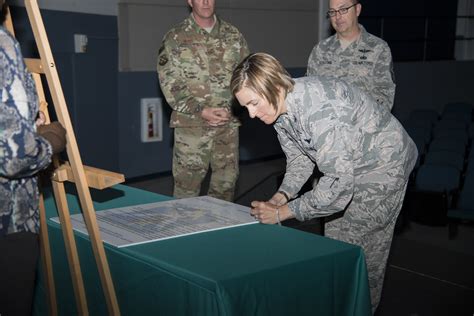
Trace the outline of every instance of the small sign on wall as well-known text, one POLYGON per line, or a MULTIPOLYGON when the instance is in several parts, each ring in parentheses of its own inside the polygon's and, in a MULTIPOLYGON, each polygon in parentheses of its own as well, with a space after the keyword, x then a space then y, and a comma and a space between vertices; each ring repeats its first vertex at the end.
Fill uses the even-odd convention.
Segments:
POLYGON ((74 34, 74 41, 75 53, 86 53, 87 49, 88 39, 87 35, 83 34, 74 34))
POLYGON ((163 118, 162 111, 162 98, 141 98, 141 142, 151 142, 162 141, 162 122, 163 118))

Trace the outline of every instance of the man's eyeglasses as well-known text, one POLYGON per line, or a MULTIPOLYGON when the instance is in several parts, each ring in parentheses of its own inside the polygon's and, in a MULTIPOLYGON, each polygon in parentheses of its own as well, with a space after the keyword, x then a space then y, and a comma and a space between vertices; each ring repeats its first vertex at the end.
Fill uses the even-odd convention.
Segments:
POLYGON ((332 9, 328 11, 327 12, 327 17, 335 17, 337 14, 338 13, 341 15, 347 14, 348 10, 358 4, 358 1, 350 6, 342 8, 338 10, 334 10, 332 9))

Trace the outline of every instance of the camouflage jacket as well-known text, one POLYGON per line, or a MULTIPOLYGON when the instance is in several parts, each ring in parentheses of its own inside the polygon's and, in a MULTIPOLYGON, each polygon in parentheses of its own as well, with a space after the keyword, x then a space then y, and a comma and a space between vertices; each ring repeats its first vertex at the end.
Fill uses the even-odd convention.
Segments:
MULTIPOLYGON (((243 58, 247 56, 249 52, 246 41, 240 32, 232 25, 218 18, 215 25, 210 33, 198 26, 193 17, 190 16, 181 23, 169 31, 164 37, 162 45, 159 51, 157 71, 159 75, 160 85, 166 100, 173 110, 170 126, 174 127, 207 126, 206 122, 200 117, 201 110, 205 107, 221 107, 231 110, 232 96, 229 87, 233 70, 243 58)), ((239 121, 234 117, 229 123, 237 127, 239 121)))
POLYGON ((386 42, 379 38, 367 32, 363 26, 359 25, 361 32, 359 39, 352 43, 345 49, 342 48, 336 34, 318 43, 313 49, 308 60, 307 76, 316 75, 333 76, 354 84, 374 98, 379 104, 383 104, 391 110, 393 106, 395 93, 395 88, 393 66, 392 58, 390 49, 386 42))
POLYGON ((415 164, 417 156, 416 146, 396 118, 391 115, 387 108, 378 106, 372 99, 356 87, 350 85, 343 81, 327 77, 313 76, 296 79, 294 89, 286 98, 287 112, 279 117, 274 125, 280 142, 287 159, 286 173, 280 189, 294 197, 312 173, 316 163, 323 175, 313 190, 290 202, 289 207, 300 221, 315 217, 324 216, 344 210, 351 200, 355 189, 368 183, 375 184, 381 188, 403 189, 415 164))
POLYGON ((0 87, 1 91, 0 114, 0 235, 21 231, 37 232, 39 225, 38 200, 38 191, 36 173, 48 166, 51 160, 52 152, 51 145, 43 138, 36 134, 35 120, 38 112, 38 105, 34 81, 25 66, 18 42, 2 27, 0 27, 0 87))

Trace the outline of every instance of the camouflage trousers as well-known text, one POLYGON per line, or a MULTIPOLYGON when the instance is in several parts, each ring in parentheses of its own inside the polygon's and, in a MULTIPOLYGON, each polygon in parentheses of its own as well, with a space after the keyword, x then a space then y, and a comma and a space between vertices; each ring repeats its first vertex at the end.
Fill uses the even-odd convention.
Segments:
POLYGON ((174 133, 174 139, 173 162, 172 170, 174 179, 174 196, 179 198, 199 196, 202 183, 210 167, 211 173, 208 195, 221 199, 229 201, 233 201, 236 181, 239 173, 239 154, 238 150, 239 144, 239 140, 238 127, 184 127, 175 128, 174 133))
POLYGON ((393 234, 397 218, 402 207, 407 185, 396 188, 388 188, 387 186, 379 184, 365 184, 363 188, 359 187, 355 190, 353 199, 346 210, 343 216, 325 224, 325 236, 360 246, 364 251, 367 266, 372 307, 372 313, 374 313, 380 301, 387 261, 390 250, 393 234))

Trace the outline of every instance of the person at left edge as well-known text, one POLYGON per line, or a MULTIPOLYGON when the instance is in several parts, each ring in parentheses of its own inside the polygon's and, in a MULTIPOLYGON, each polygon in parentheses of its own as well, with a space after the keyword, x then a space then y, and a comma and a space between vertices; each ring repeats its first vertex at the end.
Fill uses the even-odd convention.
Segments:
POLYGON ((160 85, 167 102, 173 110, 170 125, 174 130, 173 164, 172 169, 174 180, 174 196, 179 198, 199 196, 202 182, 210 167, 211 173, 208 195, 230 201, 234 198, 235 185, 238 175, 238 156, 239 138, 238 131, 239 121, 231 112, 232 97, 229 88, 232 71, 249 52, 246 41, 237 28, 215 15, 215 0, 187 0, 193 12, 182 22, 173 28, 165 35, 159 52, 157 69, 159 75, 160 85))
MULTIPOLYGON (((2 25, 0 29, 0 187, 0 315, 30 315, 32 306, 39 249, 38 235, 39 227, 39 194, 36 174, 50 165, 52 154, 63 151, 66 141, 64 128, 57 122, 37 128, 38 104, 34 82, 24 63, 19 44, 16 40, 2 25)), ((1 0, 1 17, 3 25, 8 6, 1 0)))

